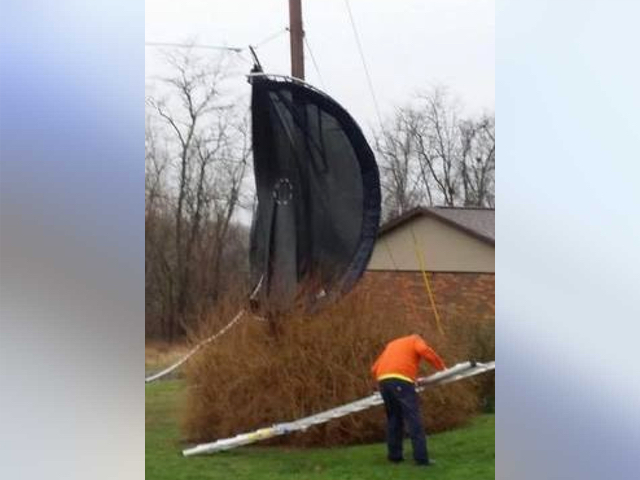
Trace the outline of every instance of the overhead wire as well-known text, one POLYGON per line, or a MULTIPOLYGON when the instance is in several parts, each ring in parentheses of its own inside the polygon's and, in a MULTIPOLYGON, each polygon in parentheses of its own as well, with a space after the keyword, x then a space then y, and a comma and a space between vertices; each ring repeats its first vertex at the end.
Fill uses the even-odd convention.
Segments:
POLYGON ((317 74, 321 85, 324 91, 325 89, 326 91, 326 87, 317 62, 309 41, 306 35, 304 35, 303 38, 308 51, 317 74))
POLYGON ((259 42, 253 45, 252 46, 256 49, 268 43, 277 38, 284 33, 289 32, 289 27, 285 27, 266 37, 259 42))
POLYGON ((236 47, 213 45, 198 44, 184 43, 162 42, 149 42, 145 41, 145 46, 156 47, 163 47, 186 48, 197 48, 206 49, 221 50, 232 51, 238 53, 245 49, 240 47, 236 47))
MULTIPOLYGON (((371 75, 365 57, 363 48, 349 0, 344 0, 358 49, 361 60, 367 80, 369 89, 373 102, 380 128, 384 128, 378 100, 374 89, 371 75)), ((416 254, 422 273, 424 282, 436 321, 439 332, 444 335, 439 313, 436 305, 435 296, 426 268, 424 258, 421 250, 419 250, 418 242, 412 229, 411 229, 416 254)), ((397 271, 397 266, 391 254, 391 250, 385 240, 385 246, 394 266, 397 271)))
MULTIPOLYGON (((254 64, 251 60, 242 54, 249 47, 243 47, 190 43, 168 42, 159 42, 145 41, 145 46, 154 47, 188 48, 209 49, 214 50, 229 51, 237 54, 238 58, 249 64, 254 64)), ((264 38, 255 44, 251 45, 255 50, 267 44, 289 30, 289 27, 284 27, 264 38)))
POLYGON ((383 127, 383 123, 378 101, 374 89, 372 80, 365 57, 363 48, 350 4, 348 0, 344 0, 356 42, 361 60, 363 65, 369 88, 373 101, 377 117, 381 128, 383 127))
POLYGON ((248 64, 253 64, 250 60, 245 57, 242 53, 247 48, 212 45, 170 42, 145 42, 145 46, 156 47, 184 48, 188 49, 192 48, 201 49, 206 49, 222 51, 228 51, 236 54, 238 58, 248 64))

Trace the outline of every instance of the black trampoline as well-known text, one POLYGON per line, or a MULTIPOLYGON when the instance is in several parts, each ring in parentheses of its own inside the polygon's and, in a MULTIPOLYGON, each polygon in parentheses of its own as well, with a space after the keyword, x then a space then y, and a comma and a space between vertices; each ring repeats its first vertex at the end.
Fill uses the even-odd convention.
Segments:
POLYGON ((351 289, 363 273, 369 260, 377 234, 380 216, 380 188, 378 168, 372 151, 361 130, 350 115, 336 102, 325 94, 304 83, 291 78, 255 74, 250 77, 253 89, 252 102, 254 168, 258 202, 252 225, 250 255, 252 280, 255 286, 254 304, 281 311, 289 308, 296 302, 315 307, 337 298, 351 289))

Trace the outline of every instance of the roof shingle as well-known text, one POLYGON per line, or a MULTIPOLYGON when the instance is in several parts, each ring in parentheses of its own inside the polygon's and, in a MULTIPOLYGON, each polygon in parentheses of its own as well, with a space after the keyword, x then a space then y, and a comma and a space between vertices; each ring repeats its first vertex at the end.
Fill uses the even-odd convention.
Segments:
POLYGON ((418 216, 426 215, 436 217, 477 237, 490 243, 495 244, 495 209, 481 208, 455 207, 417 207, 385 223, 380 229, 380 235, 383 235, 410 220, 418 216))

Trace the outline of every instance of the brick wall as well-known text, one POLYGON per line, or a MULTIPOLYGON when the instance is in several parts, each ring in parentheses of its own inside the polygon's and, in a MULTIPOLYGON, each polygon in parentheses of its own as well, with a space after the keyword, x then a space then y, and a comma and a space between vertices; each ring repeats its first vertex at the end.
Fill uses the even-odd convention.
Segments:
MULTIPOLYGON (((473 322, 494 321, 495 315, 495 275, 491 273, 431 273, 430 277, 436 303, 442 322, 446 323, 447 319, 464 320, 468 319, 473 322)), ((357 288, 360 293, 364 293, 368 302, 377 309, 389 314, 390 319, 397 315, 407 315, 418 323, 427 322, 434 325, 435 319, 426 289, 422 272, 374 271, 366 271, 357 288)))

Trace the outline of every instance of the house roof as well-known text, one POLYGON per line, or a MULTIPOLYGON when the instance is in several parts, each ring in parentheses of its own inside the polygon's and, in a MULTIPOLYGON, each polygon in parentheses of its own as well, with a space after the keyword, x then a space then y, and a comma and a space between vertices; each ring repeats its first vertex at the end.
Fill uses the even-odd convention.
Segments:
POLYGON ((418 217, 425 216, 432 217, 444 222, 494 246, 495 244, 495 209, 481 208, 457 207, 416 207, 393 219, 382 225, 379 232, 379 237, 418 217))

